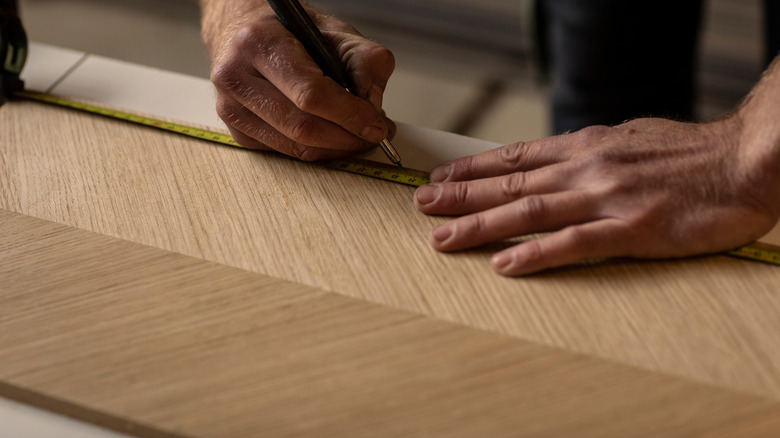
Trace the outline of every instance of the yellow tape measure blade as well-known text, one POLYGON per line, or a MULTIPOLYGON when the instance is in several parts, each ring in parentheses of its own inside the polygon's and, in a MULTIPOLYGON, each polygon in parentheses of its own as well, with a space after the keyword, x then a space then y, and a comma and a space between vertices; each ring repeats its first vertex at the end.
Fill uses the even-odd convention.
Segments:
POLYGON ((398 183, 417 187, 429 183, 430 179, 427 173, 410 169, 406 169, 391 165, 387 165, 366 160, 353 159, 351 160, 330 160, 319 162, 322 166, 333 169, 398 183))
POLYGON ((780 265, 780 247, 768 244, 758 243, 754 243, 726 252, 730 255, 741 258, 763 262, 776 265, 780 265))
POLYGON ((138 124, 192 137, 236 147, 241 147, 229 134, 158 119, 144 115, 111 108, 90 103, 66 98, 50 94, 28 91, 17 93, 20 97, 78 110, 138 124))
MULTIPOLYGON (((20 97, 87 112, 134 123, 208 141, 236 147, 242 147, 228 134, 198 127, 174 122, 161 120, 144 115, 107 107, 97 104, 63 97, 46 93, 25 90, 16 94, 20 97)), ((317 164, 330 168, 412 186, 420 186, 430 182, 428 175, 423 172, 410 169, 403 169, 393 166, 366 160, 354 159, 343 159, 318 162, 317 164)))

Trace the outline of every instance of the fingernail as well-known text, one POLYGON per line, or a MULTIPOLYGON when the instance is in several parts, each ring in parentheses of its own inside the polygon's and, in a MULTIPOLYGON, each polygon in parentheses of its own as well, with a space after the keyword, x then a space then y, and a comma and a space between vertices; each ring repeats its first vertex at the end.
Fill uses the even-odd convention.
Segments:
POLYGON ((430 173, 430 178, 432 182, 444 182, 449 176, 451 172, 452 168, 452 164, 449 163, 445 165, 436 168, 430 173))
POLYGON ((427 205, 433 203, 439 197, 440 193, 440 189, 438 185, 434 184, 430 184, 428 185, 424 185, 417 189, 416 196, 418 203, 422 205, 427 205))
POLYGON ((369 92, 368 100, 377 111, 381 111, 383 102, 383 92, 382 88, 377 85, 374 85, 369 92))
POLYGON ((451 227, 446 225, 435 228, 432 233, 432 236, 437 242, 442 243, 449 239, 453 233, 451 227))
POLYGON ((491 262, 495 269, 500 271, 504 269, 512 263, 513 259, 512 254, 502 253, 498 253, 492 257, 491 262))
POLYGON ((378 127, 374 126, 367 126, 360 132, 360 136, 364 139, 372 143, 378 143, 384 139, 384 134, 382 129, 378 127))

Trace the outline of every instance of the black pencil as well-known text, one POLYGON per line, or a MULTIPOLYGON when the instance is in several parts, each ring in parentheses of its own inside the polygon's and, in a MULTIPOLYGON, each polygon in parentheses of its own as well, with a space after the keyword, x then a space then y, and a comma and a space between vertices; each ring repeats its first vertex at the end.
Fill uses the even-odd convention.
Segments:
MULTIPOLYGON (((339 58, 328 44, 311 18, 300 3, 296 0, 267 0, 282 24, 298 39, 315 62, 322 69, 323 74, 331 78, 345 89, 350 90, 350 82, 343 65, 339 58)), ((390 161, 402 168, 400 156, 387 138, 378 143, 390 161)))

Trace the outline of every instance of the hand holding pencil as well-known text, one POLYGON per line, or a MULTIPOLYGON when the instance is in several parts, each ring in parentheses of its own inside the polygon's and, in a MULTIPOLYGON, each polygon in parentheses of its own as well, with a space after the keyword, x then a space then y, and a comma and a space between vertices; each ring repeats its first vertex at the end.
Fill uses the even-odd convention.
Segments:
POLYGON ((213 61, 212 80, 217 90, 217 112, 227 125, 235 139, 244 146, 257 149, 271 149, 308 161, 343 157, 368 150, 395 133, 395 125, 381 110, 384 89, 394 68, 394 59, 389 50, 363 37, 351 26, 311 8, 305 8, 330 48, 342 63, 349 87, 349 91, 335 79, 323 74, 324 69, 312 57, 298 38, 283 25, 267 2, 260 0, 248 0, 226 4, 217 0, 201 0, 203 15, 203 38, 213 61), (227 27, 220 20, 231 20, 227 27), (221 17, 216 21, 211 15, 221 17))

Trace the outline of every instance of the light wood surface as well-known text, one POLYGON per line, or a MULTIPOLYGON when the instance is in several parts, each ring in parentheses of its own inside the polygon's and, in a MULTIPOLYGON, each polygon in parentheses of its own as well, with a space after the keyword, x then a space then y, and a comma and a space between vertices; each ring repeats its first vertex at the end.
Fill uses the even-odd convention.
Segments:
POLYGON ((780 336, 780 271, 776 267, 722 256, 663 262, 620 261, 593 267, 573 268, 522 279, 504 279, 491 272, 487 262, 493 247, 446 256, 429 249, 425 236, 431 226, 444 220, 416 213, 411 202, 412 188, 328 170, 290 160, 206 143, 98 117, 31 102, 15 102, 0 108, 2 154, 2 208, 104 234, 475 327, 765 395, 780 396, 780 352, 773 341, 780 336))
POLYGON ((780 223, 766 235, 761 238, 760 241, 762 243, 770 244, 776 247, 780 247, 780 223))
MULTIPOLYGON (((506 279, 493 274, 487 263, 494 246, 447 256, 429 249, 425 237, 430 227, 445 220, 416 213, 411 202, 413 188, 324 169, 286 159, 211 144, 103 118, 19 100, 0 108, 0 208, 64 225, 68 233, 78 229, 120 239, 101 249, 80 249, 102 255, 83 261, 84 271, 72 269, 70 254, 49 261, 46 247, 9 271, 24 226, 10 227, 13 216, 3 216, 3 277, 23 286, 3 296, 0 357, 25 357, 4 367, 4 378, 26 376, 6 389, 33 385, 92 409, 116 402, 108 417, 137 419, 155 430, 176 430, 172 418, 189 418, 179 425, 207 436, 224 436, 238 419, 226 408, 211 418, 204 413, 224 404, 232 408, 245 402, 273 413, 273 430, 305 433, 304 429, 285 429, 300 420, 306 430, 335 427, 367 427, 382 419, 377 406, 352 405, 341 414, 301 395, 302 387, 329 402, 329 379, 317 374, 313 362, 349 379, 361 376, 347 371, 364 362, 350 357, 357 345, 378 374, 364 377, 381 390, 380 377, 390 373, 396 403, 410 403, 422 410, 432 399, 456 418, 462 413, 478 427, 483 407, 445 404, 483 386, 498 391, 487 405, 500 424, 513 424, 519 403, 534 416, 564 417, 561 405, 518 400, 502 390, 499 382, 517 379, 524 394, 567 393, 574 396, 617 383, 607 400, 598 397, 594 411, 571 423, 540 422, 544 430, 564 432, 588 425, 628 427, 619 419, 647 411, 652 421, 640 415, 635 421, 660 435, 660 417, 674 416, 660 403, 667 391, 690 400, 669 406, 705 406, 725 420, 719 429, 696 428, 683 431, 730 431, 726 424, 743 427, 742 418, 753 419, 759 432, 778 417, 763 404, 780 401, 780 268, 723 256, 656 262, 620 261, 563 269, 523 279, 506 279), (247 327, 284 315, 295 320, 277 340, 294 343, 294 352, 283 345, 273 346, 283 360, 237 369, 242 344, 224 343, 247 327), (443 374, 454 387, 420 394, 397 373, 408 343, 413 368, 452 359, 457 364, 482 363, 470 372, 443 374), (246 291, 229 296, 224 305, 214 302, 198 316, 187 312, 209 301, 209 290, 275 290, 278 280, 293 290, 290 303, 271 293, 271 304, 246 299, 246 291), (296 385, 283 400, 302 409, 298 414, 285 413, 241 390, 266 372, 268 389, 296 385), (294 327, 307 322, 294 310, 321 306, 347 319, 321 320, 329 311, 317 312, 306 333, 330 337, 325 351, 294 327), (162 264, 143 264, 144 257, 120 258, 127 249, 105 249, 123 241, 147 245, 162 264), (71 381, 44 372, 47 358, 67 370, 84 366, 82 376, 71 381), (152 383, 134 392, 129 362, 136 360, 152 383), (559 385, 534 373, 557 371, 556 380, 571 373, 569 361, 579 370, 572 382, 559 385), (92 291, 71 286, 87 280, 98 267, 104 270, 92 291), (121 292, 146 289, 156 292, 125 304, 121 292), (286 377, 299 353, 308 366, 298 377, 286 377), (24 278, 53 296, 25 296, 24 278), (327 425, 321 416, 307 424, 300 415, 318 411, 334 416, 327 425), (213 372, 225 356, 225 371, 200 387, 200 379, 213 372), (65 347, 38 359, 30 346, 65 347), (162 362, 177 371, 157 378, 150 377, 162 362), (386 340, 376 324, 392 327, 392 341, 386 340), (366 341, 353 331, 365 329, 379 337, 366 341), (185 415, 176 408, 185 401, 197 405, 185 415), (159 344, 146 342, 167 331, 171 338, 159 344), (106 333, 119 343, 96 347, 106 333), (27 310, 10 312, 14 299, 27 310), (386 351, 379 347, 384 342, 397 346, 386 351), (340 333, 353 344, 336 342, 340 333), (67 337, 70 329, 86 338, 67 337), (187 343, 207 345, 202 351, 187 343), (498 362, 480 362, 483 355, 498 362)), ((80 236, 54 246, 78 246, 80 236)), ((31 238, 31 245, 45 245, 45 235, 31 238)))
POLYGON ((0 274, 8 283, 0 295, 0 393, 110 427, 147 436, 454 436, 681 436, 770 436, 780 428, 780 403, 480 331, 300 285, 6 211, 0 209, 0 274))

